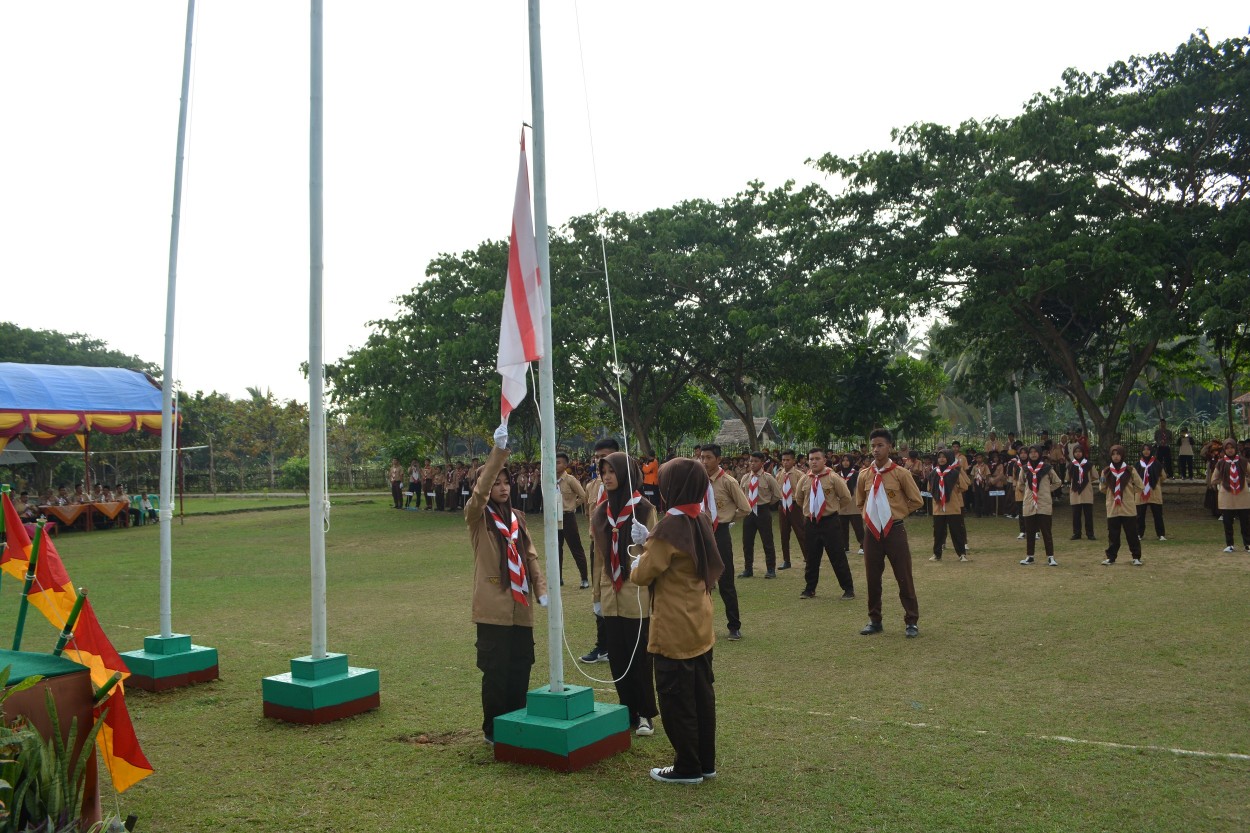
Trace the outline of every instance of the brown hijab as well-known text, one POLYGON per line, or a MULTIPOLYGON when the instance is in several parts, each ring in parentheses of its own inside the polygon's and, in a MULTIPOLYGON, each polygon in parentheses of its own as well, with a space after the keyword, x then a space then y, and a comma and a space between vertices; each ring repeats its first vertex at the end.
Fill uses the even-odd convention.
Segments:
MULTIPOLYGON (((676 549, 691 555, 695 559, 697 572, 703 576, 706 588, 709 593, 724 570, 724 564, 716 545, 710 518, 696 509, 694 518, 685 512, 677 514, 665 514, 651 534, 655 538, 664 539, 676 549)), ((676 458, 663 464, 659 471, 659 486, 661 505, 673 509, 697 507, 705 497, 709 481, 705 470, 700 462, 687 458, 676 458)))

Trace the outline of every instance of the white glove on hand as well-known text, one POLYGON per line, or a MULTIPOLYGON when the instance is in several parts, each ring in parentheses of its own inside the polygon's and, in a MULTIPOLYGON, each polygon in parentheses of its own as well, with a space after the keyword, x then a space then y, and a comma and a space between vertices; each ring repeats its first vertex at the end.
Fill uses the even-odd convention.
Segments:
POLYGON ((596 616, 602 616, 602 606, 600 602, 594 602, 592 606, 593 611, 596 616))
POLYGON ((494 446, 498 448, 506 448, 508 441, 508 431, 506 422, 502 422, 494 432, 493 437, 494 446))
POLYGON ((648 538, 649 532, 646 526, 642 523, 634 522, 631 528, 631 534, 632 540, 635 545, 642 546, 648 538))
POLYGON ((547 607, 549 602, 548 595, 546 594, 541 594, 538 600, 541 607, 547 607))

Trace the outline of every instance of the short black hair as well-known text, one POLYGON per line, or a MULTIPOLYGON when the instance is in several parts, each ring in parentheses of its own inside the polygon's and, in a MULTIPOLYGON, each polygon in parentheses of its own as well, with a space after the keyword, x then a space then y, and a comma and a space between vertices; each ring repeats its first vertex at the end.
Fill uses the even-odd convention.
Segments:
POLYGON ((607 437, 596 442, 593 447, 593 451, 608 450, 615 452, 620 451, 620 446, 618 441, 612 437, 607 437))
POLYGON ((566 465, 570 463, 569 455, 563 452, 556 453, 556 459, 558 460, 562 458, 565 461, 566 465))
POLYGON ((784 457, 788 455, 792 457, 797 457, 796 452, 792 449, 787 449, 782 451, 780 456, 784 457))
POLYGON ((884 438, 892 447, 894 444, 894 439, 891 432, 884 428, 878 428, 871 431, 869 436, 869 440, 880 438, 884 438))
POLYGON ((767 456, 764 452, 760 451, 754 451, 749 455, 753 458, 761 460, 768 460, 767 456))
POLYGON ((813 453, 821 453, 823 457, 825 453, 825 449, 822 447, 814 447, 809 449, 807 453, 809 456, 813 453))
POLYGON ((697 448, 702 451, 705 451, 718 458, 722 457, 722 450, 720 446, 714 443, 712 444, 707 444, 697 448))

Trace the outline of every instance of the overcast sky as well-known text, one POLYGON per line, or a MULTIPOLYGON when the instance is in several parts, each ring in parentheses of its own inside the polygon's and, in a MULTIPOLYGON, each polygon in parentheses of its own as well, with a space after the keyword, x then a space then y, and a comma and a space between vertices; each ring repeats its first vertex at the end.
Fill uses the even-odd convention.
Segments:
MULTIPOLYGON (((1172 50, 1200 27, 1216 41, 1246 33, 1250 10, 1238 2, 871 3, 639 0, 629 3, 545 0, 543 21, 550 222, 603 208, 638 212, 694 197, 720 199, 758 178, 771 186, 814 178, 806 158, 887 147, 894 126, 1014 114, 1033 93, 1054 87, 1067 66, 1094 72, 1133 54, 1172 50)), ((86 333, 155 363, 162 362, 177 114, 186 18, 185 1, 27 2, 0 0, 0 272, 5 288, 1 319, 27 327, 86 333)), ((325 353, 330 362, 367 340, 369 321, 395 315, 395 299, 421 281, 429 260, 509 233, 520 123, 530 120, 525 0, 448 3, 327 0, 325 16, 325 353)), ((249 385, 307 402, 308 388, 298 368, 308 355, 308 4, 288 0, 199 0, 177 297, 175 375, 186 388, 242 396, 249 385)))

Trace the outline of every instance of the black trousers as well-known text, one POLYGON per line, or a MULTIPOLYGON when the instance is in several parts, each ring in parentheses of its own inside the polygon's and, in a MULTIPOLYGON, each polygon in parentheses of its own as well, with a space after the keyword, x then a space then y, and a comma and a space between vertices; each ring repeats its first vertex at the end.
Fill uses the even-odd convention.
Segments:
POLYGON ((1139 503, 1137 507, 1137 531, 1139 538, 1144 537, 1145 531, 1145 520, 1148 507, 1153 517, 1153 522, 1155 533, 1158 537, 1165 537, 1165 530, 1163 516, 1163 508, 1161 504, 1152 503, 1148 504, 1139 503))
POLYGON ((699 656, 684 660, 676 660, 654 654, 655 678, 659 709, 665 731, 674 750, 674 774, 687 777, 716 772, 716 715, 712 650, 699 656))
POLYGON ((1172 450, 1170 446, 1160 446, 1156 449, 1156 453, 1169 479, 1173 477, 1173 463, 1172 450))
POLYGON ((1194 457, 1191 453, 1190 455, 1181 455, 1178 457, 1179 469, 1179 476, 1183 479, 1193 479, 1194 475, 1194 457))
POLYGON ((933 519, 933 555, 940 560, 947 537, 948 528, 956 553, 961 556, 966 555, 967 536, 965 523, 961 514, 934 514, 933 519))
POLYGON ((658 486, 644 483, 641 489, 642 494, 654 507, 659 508, 659 503, 658 486))
POLYGON ((854 583, 846 554, 846 544, 842 530, 842 524, 838 515, 827 515, 817 521, 807 518, 805 548, 805 591, 814 594, 817 588, 822 560, 822 554, 828 557, 840 586, 845 594, 854 596, 854 583))
POLYGON ((1081 534, 1082 518, 1084 521, 1085 535, 1089 540, 1094 540, 1093 513, 1093 504, 1074 504, 1072 507, 1072 526, 1074 538, 1079 538, 1081 534))
POLYGON ((435 490, 432 479, 424 482, 425 508, 427 511, 432 510, 435 490))
POLYGON ((391 481, 391 489, 394 508, 399 509, 403 509, 403 498, 402 481, 391 481))
POLYGON ((561 582, 563 578, 564 547, 566 543, 579 570, 581 580, 585 582, 588 578, 587 558, 581 539, 576 514, 572 512, 564 512, 562 526, 558 531, 558 541, 561 571, 561 582))
POLYGON ((444 511, 446 507, 446 492, 445 487, 440 485, 435 487, 435 498, 437 511, 444 511))
POLYGON ((482 672, 481 698, 484 717, 482 727, 485 738, 494 740, 493 725, 495 717, 525 707, 531 669, 535 658, 532 627, 492 625, 478 623, 477 628, 477 666, 482 672))
MULTIPOLYGON (((658 714, 653 679, 653 658, 647 651, 649 628, 649 618, 635 619, 616 616, 603 617, 606 646, 609 653, 609 664, 620 703, 628 708, 631 727, 636 727, 640 717, 653 718, 658 714)), ((633 593, 632 588, 626 587, 622 592, 633 593)))
POLYGON ((1109 516, 1107 520, 1108 538, 1108 546, 1105 552, 1108 560, 1115 562, 1120 548, 1121 532, 1123 533, 1131 553, 1134 559, 1140 559, 1142 552, 1140 540, 1137 532, 1135 519, 1127 516, 1109 516))
POLYGON ((1243 545, 1250 546, 1250 509, 1223 509, 1222 514, 1226 546, 1233 546, 1233 519, 1238 519, 1243 545))
POLYGON ((736 590, 732 540, 729 524, 722 523, 717 526, 715 532, 715 538, 718 550, 724 564, 724 571, 718 581, 718 590, 724 606, 727 619, 727 626, 729 630, 738 630, 741 626, 738 596, 736 590))
POLYGON ((791 510, 780 509, 778 513, 783 561, 787 565, 791 564, 790 540, 792 531, 799 544, 800 555, 805 552, 805 522, 802 515, 802 510, 796 505, 792 505, 791 510))
POLYGON ((854 530, 856 540, 858 544, 858 548, 862 550, 865 531, 862 516, 858 513, 851 514, 840 514, 839 516, 845 548, 848 553, 850 549, 850 530, 854 530))
POLYGON ((1035 554, 1036 535, 1040 531, 1047 557, 1054 557, 1054 550, 1052 530, 1052 516, 1048 514, 1033 513, 1035 514, 1023 516, 1024 524, 1024 531, 1026 538, 1026 554, 1031 557, 1035 554))
POLYGON ((743 522, 744 572, 749 573, 753 572, 755 539, 758 533, 761 540, 767 570, 771 572, 776 570, 776 553, 774 541, 771 506, 762 503, 756 505, 756 513, 748 514, 743 522))

